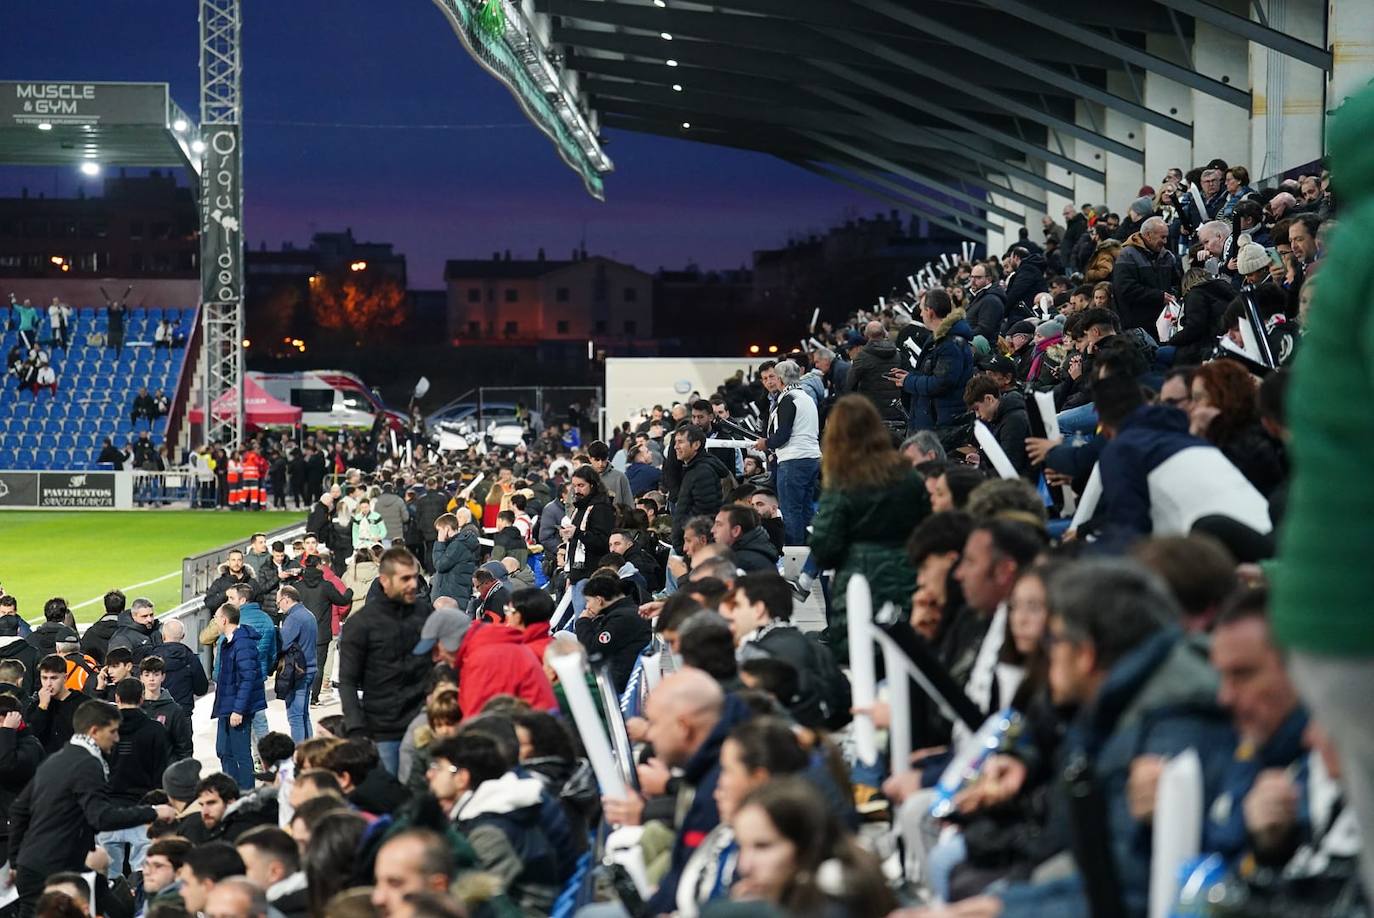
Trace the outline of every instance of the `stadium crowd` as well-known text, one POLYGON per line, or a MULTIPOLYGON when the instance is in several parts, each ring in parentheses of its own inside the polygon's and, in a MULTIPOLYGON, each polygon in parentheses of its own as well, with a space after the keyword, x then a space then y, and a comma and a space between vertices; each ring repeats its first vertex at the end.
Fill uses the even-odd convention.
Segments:
MULTIPOLYGON (((413 464, 324 462, 345 446, 322 435, 304 445, 300 486, 282 450, 265 466, 273 492, 307 497, 305 533, 287 543, 256 534, 207 590, 200 634, 112 591, 103 617, 78 637, 61 599, 30 632, 9 596, 0 605, 0 795, 15 913, 28 916, 664 915, 1145 916, 1147 909, 1193 915, 1366 915, 1374 858, 1361 842, 1374 816, 1374 737, 1362 712, 1372 684, 1360 578, 1370 379, 1363 343, 1374 179, 1362 135, 1374 98, 1367 92, 1331 129, 1333 172, 1254 192, 1244 167, 1218 162, 1170 174, 1115 216, 1107 207, 1071 208, 998 258, 953 261, 915 297, 814 330, 813 348, 729 379, 713 394, 650 410, 583 448, 575 425, 554 425, 510 450, 415 451, 413 464), (191 721, 212 677, 218 772, 191 757, 191 721), (284 705, 290 735, 269 731, 267 708, 284 705), (813 632, 793 622, 819 606, 826 626, 813 632)), ((259 440, 238 454, 265 457, 276 447, 259 440)))

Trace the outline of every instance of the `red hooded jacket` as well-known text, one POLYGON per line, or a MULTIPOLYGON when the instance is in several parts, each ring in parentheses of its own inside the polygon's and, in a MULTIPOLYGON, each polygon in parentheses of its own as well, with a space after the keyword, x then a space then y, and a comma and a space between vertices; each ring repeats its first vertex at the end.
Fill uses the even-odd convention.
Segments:
POLYGON ((476 621, 468 628, 459 645, 455 665, 459 678, 459 705, 464 718, 476 715, 491 697, 502 694, 510 694, 527 702, 537 710, 550 711, 557 709, 558 704, 549 681, 540 662, 525 644, 525 635, 521 630, 504 625, 476 621))

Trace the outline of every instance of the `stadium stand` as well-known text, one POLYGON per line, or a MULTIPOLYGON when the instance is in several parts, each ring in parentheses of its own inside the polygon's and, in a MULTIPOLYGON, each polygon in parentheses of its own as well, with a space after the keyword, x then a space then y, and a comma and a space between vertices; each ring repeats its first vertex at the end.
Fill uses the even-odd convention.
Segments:
MULTIPOLYGON (((155 348, 152 341, 159 322, 164 318, 174 323, 174 337, 181 342, 189 340, 195 309, 130 309, 125 324, 123 347, 117 352, 105 346, 107 319, 104 307, 83 307, 73 310, 70 346, 66 351, 41 336, 39 346, 49 354, 57 379, 56 393, 21 388, 12 374, 7 374, 0 396, 0 467, 14 469, 94 469, 105 438, 112 438, 119 447, 148 427, 142 420, 136 428, 131 418, 132 402, 140 387, 173 395, 187 352, 186 348, 155 348)), ((0 352, 9 355, 20 339, 16 323, 9 322, 0 340, 0 352)), ((156 447, 166 441, 167 416, 154 420, 150 438, 156 447)))

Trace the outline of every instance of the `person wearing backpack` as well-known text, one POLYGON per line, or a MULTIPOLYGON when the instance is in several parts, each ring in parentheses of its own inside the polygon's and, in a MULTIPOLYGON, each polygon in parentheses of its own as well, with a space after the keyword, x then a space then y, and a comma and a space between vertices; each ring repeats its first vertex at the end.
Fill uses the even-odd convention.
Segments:
POLYGON ((312 612, 300 600, 299 592, 293 586, 281 586, 277 595, 278 608, 282 615, 279 638, 280 656, 277 669, 276 694, 285 701, 290 733, 293 740, 298 743, 313 736, 313 731, 308 711, 310 687, 316 672, 317 622, 312 612))
POLYGON ((827 647, 791 624, 793 596, 790 584, 775 572, 759 572, 736 579, 733 598, 723 602, 720 610, 729 622, 743 660, 763 656, 789 663, 798 674, 798 693, 786 706, 793 717, 802 726, 832 730, 840 728, 850 721, 851 694, 850 685, 827 647))

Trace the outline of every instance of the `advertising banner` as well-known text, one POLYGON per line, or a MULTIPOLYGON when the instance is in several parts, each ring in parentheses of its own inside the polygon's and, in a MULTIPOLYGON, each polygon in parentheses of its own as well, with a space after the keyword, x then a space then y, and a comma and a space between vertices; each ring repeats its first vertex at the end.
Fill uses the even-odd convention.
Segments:
POLYGON ((17 471, 0 471, 0 507, 36 507, 38 502, 38 492, 39 478, 38 473, 17 471))
POLYGON ((85 125, 162 125, 168 116, 168 93, 166 84, 34 82, 0 82, 0 126, 35 125, 44 123, 56 126, 85 125))
POLYGON ((116 505, 116 475, 112 472, 41 472, 39 478, 37 507, 52 509, 63 508, 78 509, 113 509, 116 505))

